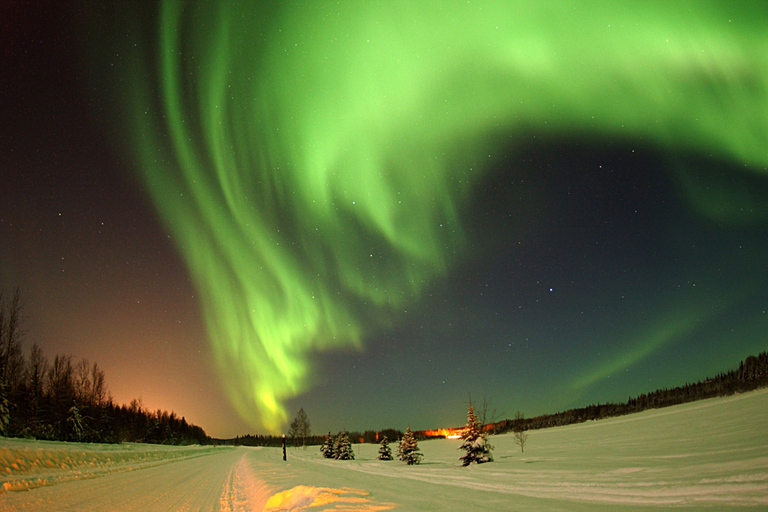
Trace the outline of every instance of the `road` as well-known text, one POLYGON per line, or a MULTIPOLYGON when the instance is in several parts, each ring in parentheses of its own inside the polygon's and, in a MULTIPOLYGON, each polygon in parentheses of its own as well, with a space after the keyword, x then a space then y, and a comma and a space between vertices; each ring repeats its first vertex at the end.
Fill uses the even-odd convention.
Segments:
MULTIPOLYGON (((268 498, 274 491, 260 480, 251 467, 258 450, 245 448, 238 448, 178 461, 170 461, 150 467, 137 467, 99 477, 70 481, 20 492, 10 492, 0 496, 0 511, 81 511, 85 510, 102 511, 114 510, 127 511, 171 511, 220 510, 225 511, 262 510, 268 498)), ((270 471, 270 460, 258 460, 263 471, 270 471)))

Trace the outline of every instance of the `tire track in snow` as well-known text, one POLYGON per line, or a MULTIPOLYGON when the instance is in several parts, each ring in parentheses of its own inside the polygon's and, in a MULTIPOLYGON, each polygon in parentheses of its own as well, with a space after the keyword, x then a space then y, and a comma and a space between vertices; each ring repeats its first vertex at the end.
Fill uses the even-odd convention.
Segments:
POLYGON ((250 452, 246 451, 231 468, 221 496, 219 504, 221 512, 259 511, 263 509, 273 490, 252 471, 246 459, 250 452))

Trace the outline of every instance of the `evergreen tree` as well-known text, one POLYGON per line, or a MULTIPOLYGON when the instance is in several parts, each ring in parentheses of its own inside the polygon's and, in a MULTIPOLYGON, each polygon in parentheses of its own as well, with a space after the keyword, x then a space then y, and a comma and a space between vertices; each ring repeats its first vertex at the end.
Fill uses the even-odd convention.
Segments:
POLYGON ((67 419, 67 422, 70 426, 71 439, 75 441, 82 441, 84 431, 83 418, 76 403, 73 403, 69 410, 69 415, 67 419))
POLYGON ((0 435, 6 435, 6 431, 10 422, 10 405, 5 392, 5 387, 0 381, 0 435))
POLYGON ((400 442, 398 449, 398 456, 401 461, 405 462, 409 465, 419 464, 423 456, 420 452, 415 437, 408 426, 407 429, 400 442))
POLYGON ((377 459, 386 461, 393 460, 392 454, 389 445, 388 440, 386 435, 384 435, 380 444, 380 446, 377 459))
POLYGON ((325 443, 321 446, 320 450, 325 458, 335 458, 334 449, 335 440, 329 431, 325 438, 325 443))
POLYGON ((339 433, 334 444, 334 455, 336 459, 341 460, 354 460, 354 455, 350 440, 348 436, 346 431, 341 431, 343 432, 339 433))
POLYGON ((467 453, 460 458, 463 466, 467 466, 472 463, 493 462, 491 451, 493 447, 487 440, 481 429, 478 419, 474 412, 472 402, 470 397, 468 411, 467 424, 461 435, 463 442, 459 449, 463 450, 467 453))

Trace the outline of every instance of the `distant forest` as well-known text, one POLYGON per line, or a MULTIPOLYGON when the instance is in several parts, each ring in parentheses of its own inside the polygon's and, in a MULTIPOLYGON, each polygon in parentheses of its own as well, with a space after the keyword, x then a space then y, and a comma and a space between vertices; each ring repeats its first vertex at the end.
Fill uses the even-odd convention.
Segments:
POLYGON ((634 413, 649 409, 666 407, 709 398, 726 396, 749 391, 768 386, 768 351, 755 356, 750 356, 740 363, 738 368, 698 382, 668 389, 662 389, 632 398, 630 397, 626 403, 611 403, 592 405, 586 407, 573 409, 558 413, 514 420, 507 419, 496 423, 491 423, 484 426, 485 432, 498 433, 554 427, 634 413))
MULTIPOLYGON (((267 446, 278 447, 282 445, 282 436, 268 435, 249 435, 238 436, 233 439, 214 439, 219 444, 223 444, 249 446, 267 446)), ((379 443, 383 435, 389 439, 394 440, 402 438, 404 432, 394 429, 385 429, 377 431, 369 430, 362 432, 347 432, 347 435, 352 442, 357 443, 379 443)), ((321 435, 314 435, 308 436, 305 440, 305 445, 315 445, 319 446, 324 444, 326 439, 326 434, 321 435)), ((288 435, 287 440, 287 444, 296 447, 300 444, 288 435)))
MULTIPOLYGON (((666 407, 708 398, 731 395, 768 386, 768 351, 755 356, 750 356, 740 363, 738 368, 702 381, 669 389, 663 389, 631 398, 625 403, 613 403, 599 404, 531 418, 508 419, 483 425, 483 430, 490 434, 498 434, 567 425, 629 414, 649 409, 666 407)), ((270 435, 246 435, 227 440, 215 439, 216 443, 252 446, 281 446, 282 437, 270 435)), ((391 441, 402 438, 403 432, 394 428, 379 431, 351 432, 347 434, 353 442, 366 443, 378 443, 385 434, 391 441)), ((314 435, 306 438, 306 445, 323 445, 326 435, 314 435)), ((421 440, 444 436, 431 434, 432 431, 414 431, 417 439, 421 440)), ((287 444, 297 446, 295 440, 288 436, 287 444)))
POLYGON ((184 417, 178 418, 174 412, 145 410, 140 400, 133 400, 130 405, 117 406, 109 394, 104 373, 96 363, 90 364, 87 359, 74 360, 70 355, 56 355, 51 363, 36 344, 31 347, 29 357, 25 357, 22 347, 23 336, 20 295, 17 288, 10 300, 6 301, 0 291, 0 435, 48 440, 110 443, 139 442, 162 444, 205 444, 210 440, 202 428, 188 423, 184 417))

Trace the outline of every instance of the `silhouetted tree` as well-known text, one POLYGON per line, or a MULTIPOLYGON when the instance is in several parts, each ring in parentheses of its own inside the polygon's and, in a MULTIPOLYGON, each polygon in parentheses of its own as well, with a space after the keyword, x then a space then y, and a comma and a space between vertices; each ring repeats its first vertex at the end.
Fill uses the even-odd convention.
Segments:
POLYGON ((21 325, 22 318, 21 313, 22 308, 19 288, 16 287, 6 312, 6 303, 0 290, 0 383, 5 385, 7 392, 12 393, 18 387, 23 376, 23 368, 24 362, 21 347, 21 340, 24 335, 21 325))
POLYGON ((294 446, 299 446, 299 444, 306 449, 306 440, 311 434, 311 429, 309 420, 307 415, 303 408, 300 408, 295 418, 291 423, 288 430, 288 436, 293 439, 294 446))
POLYGON ((5 387, 1 382, 0 384, 0 435, 7 436, 7 431, 10 420, 10 411, 9 402, 6 396, 5 387))

